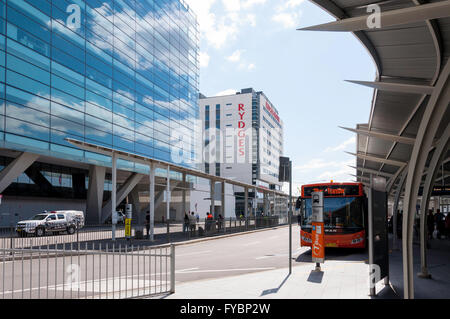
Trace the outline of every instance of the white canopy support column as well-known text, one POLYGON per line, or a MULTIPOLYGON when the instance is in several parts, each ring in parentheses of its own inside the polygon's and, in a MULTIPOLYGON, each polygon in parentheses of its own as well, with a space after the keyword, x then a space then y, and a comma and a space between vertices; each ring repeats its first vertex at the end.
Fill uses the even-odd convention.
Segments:
POLYGON ((244 216, 247 217, 249 216, 248 205, 249 196, 248 192, 248 188, 246 186, 244 189, 245 196, 244 194, 244 216))
POLYGON ((221 206, 221 210, 222 218, 225 218, 226 212, 226 188, 225 190, 226 185, 225 181, 222 181, 222 197, 221 202, 222 200, 221 206))
POLYGON ((257 214, 257 203, 258 205, 257 198, 257 188, 254 188, 254 197, 253 210, 255 218, 257 214))
POLYGON ((148 166, 150 167, 149 184, 149 210, 150 214, 149 218, 150 218, 149 222, 150 230, 150 240, 153 241, 154 239, 154 231, 155 209, 155 167, 154 163, 152 163, 148 166))
POLYGON ((170 186, 170 166, 167 166, 167 175, 166 196, 166 221, 169 221, 170 217, 170 206, 171 196, 170 191, 171 193, 170 186))
POLYGON ((210 181, 210 212, 214 217, 215 215, 215 181, 216 180, 212 179, 210 181))
POLYGON ((413 251, 413 239, 414 215, 420 185, 427 158, 437 132, 448 106, 450 99, 450 85, 449 81, 450 67, 450 63, 448 60, 435 86, 435 90, 431 96, 422 117, 415 143, 411 156, 410 163, 408 169, 408 175, 406 185, 404 205, 403 232, 403 265, 404 287, 404 299, 414 299, 413 251))
POLYGON ((398 234, 397 235, 398 215, 398 207, 400 199, 403 189, 404 189, 408 171, 407 169, 404 171, 395 193, 393 209, 393 250, 398 250, 397 242, 397 238, 398 234))
POLYGON ((189 213, 186 210, 186 173, 183 173, 182 176, 183 185, 182 194, 182 216, 184 216, 184 214, 189 213))
MULTIPOLYGON (((114 215, 117 207, 116 199, 117 191, 117 158, 116 153, 113 152, 111 159, 112 159, 112 178, 111 199, 110 201, 111 205, 111 217, 114 215)), ((116 229, 115 228, 115 224, 112 224, 112 240, 115 241, 115 233, 116 229)))
POLYGON ((421 262, 421 272, 417 275, 422 278, 431 278, 431 274, 429 274, 427 264, 427 244, 426 246, 427 238, 427 219, 429 203, 435 182, 440 166, 444 159, 450 146, 450 125, 449 123, 435 150, 431 161, 429 165, 428 172, 423 189, 422 200, 420 210, 420 240, 421 262))

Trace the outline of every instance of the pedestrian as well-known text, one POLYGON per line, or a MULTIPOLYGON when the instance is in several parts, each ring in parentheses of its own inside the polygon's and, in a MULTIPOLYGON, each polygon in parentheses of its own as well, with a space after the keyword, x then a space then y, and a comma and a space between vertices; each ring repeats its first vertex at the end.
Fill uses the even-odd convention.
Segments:
POLYGON ((218 219, 218 230, 219 232, 222 228, 224 218, 223 218, 221 214, 219 214, 218 219))
POLYGON ((189 216, 189 222, 190 234, 191 236, 195 236, 196 226, 196 219, 194 215, 194 212, 192 212, 189 216))
POLYGON ((196 220, 198 224, 200 217, 198 213, 196 215, 196 220))
POLYGON ((189 230, 189 226, 190 222, 189 217, 190 213, 188 212, 189 213, 185 213, 184 220, 183 229, 183 233, 188 232, 189 230))
POLYGON ((450 212, 448 212, 445 218, 445 224, 446 234, 447 238, 450 238, 450 212))
POLYGON ((208 232, 210 230, 211 226, 212 214, 208 212, 206 213, 205 226, 205 231, 208 232))
POLYGON ((445 230, 445 217, 440 211, 440 209, 437 209, 437 212, 435 216, 435 219, 437 231, 437 237, 438 239, 442 239, 442 236, 444 236, 445 230))
POLYGON ((301 214, 298 214, 297 216, 298 226, 301 226, 301 214))
POLYGON ((150 213, 148 210, 146 213, 146 219, 145 217, 146 221, 145 222, 147 235, 147 239, 151 238, 150 237, 150 213))
POLYGON ((433 239, 433 234, 435 227, 435 220, 434 218, 432 209, 429 209, 427 217, 427 225, 428 235, 428 239, 433 239))

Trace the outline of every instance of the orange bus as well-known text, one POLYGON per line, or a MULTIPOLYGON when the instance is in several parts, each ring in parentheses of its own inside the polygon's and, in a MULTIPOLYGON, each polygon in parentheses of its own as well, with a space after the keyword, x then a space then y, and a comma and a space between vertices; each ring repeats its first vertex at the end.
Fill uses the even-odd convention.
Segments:
POLYGON ((297 201, 296 208, 300 209, 301 221, 300 241, 302 246, 311 246, 312 242, 312 228, 311 224, 312 210, 311 196, 312 192, 324 192, 324 207, 325 247, 362 248, 366 248, 367 200, 362 183, 334 183, 330 183, 303 185, 301 191, 301 196, 297 201))

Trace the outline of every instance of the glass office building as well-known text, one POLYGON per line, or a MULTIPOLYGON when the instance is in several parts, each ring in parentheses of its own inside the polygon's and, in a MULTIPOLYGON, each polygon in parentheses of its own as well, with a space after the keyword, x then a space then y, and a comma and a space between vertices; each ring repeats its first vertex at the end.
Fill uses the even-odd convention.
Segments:
MULTIPOLYGON (((66 137, 170 162, 173 154, 182 159, 180 165, 193 167, 198 155, 194 143, 195 127, 199 118, 198 101, 198 31, 196 18, 183 1, 175 0, 0 0, 0 148, 38 153, 46 156, 102 165, 110 165, 110 158, 78 149, 67 142, 66 137)), ((144 171, 148 168, 121 160, 117 163, 119 168, 135 171, 144 171)))

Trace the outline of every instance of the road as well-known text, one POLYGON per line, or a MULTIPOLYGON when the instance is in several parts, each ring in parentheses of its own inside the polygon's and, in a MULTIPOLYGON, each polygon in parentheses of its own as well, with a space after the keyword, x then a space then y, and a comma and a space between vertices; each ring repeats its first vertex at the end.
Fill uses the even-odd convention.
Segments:
MULTIPOLYGON (((11 298, 13 291, 15 298, 33 298, 49 296, 53 298, 83 297, 92 298, 123 297, 124 290, 134 289, 133 296, 147 292, 142 290, 136 291, 136 287, 153 289, 149 292, 167 292, 170 287, 170 260, 167 256, 171 249, 153 249, 133 253, 133 257, 121 255, 101 255, 92 251, 87 255, 45 258, 41 260, 21 260, 20 254, 15 261, 0 262, 0 276, 5 286, 0 286, 0 298, 11 298), (80 274, 72 281, 80 284, 73 287, 69 278, 72 273, 67 267, 76 264, 80 274)), ((229 237, 176 246, 175 277, 177 283, 220 278, 288 267, 289 259, 288 240, 289 232, 287 226, 280 226, 272 229, 229 237)), ((299 247, 299 227, 294 225, 292 235, 292 254, 294 266, 303 263, 311 263, 310 248, 299 247)), ((362 260, 366 258, 364 252, 352 250, 327 251, 327 258, 346 260, 362 260)))

